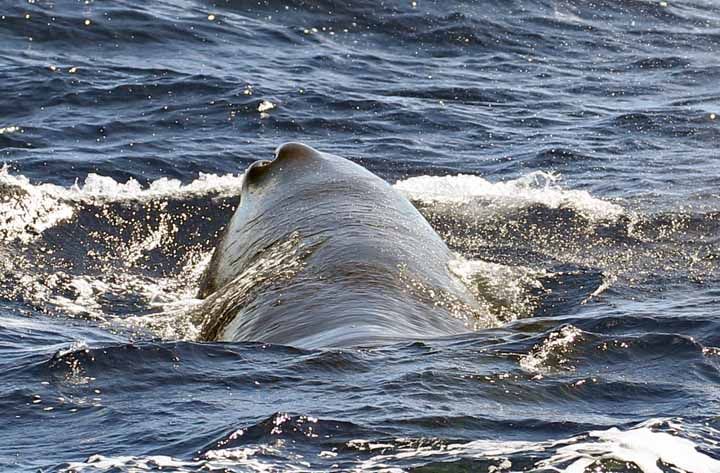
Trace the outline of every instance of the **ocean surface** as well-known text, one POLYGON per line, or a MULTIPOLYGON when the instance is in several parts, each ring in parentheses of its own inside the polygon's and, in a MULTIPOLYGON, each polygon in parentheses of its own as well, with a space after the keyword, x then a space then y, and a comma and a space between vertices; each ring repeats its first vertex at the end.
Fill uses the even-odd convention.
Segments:
POLYGON ((0 471, 94 472, 283 471, 541 472, 720 472, 720 2, 705 0, 274 1, 0 0, 0 471), (244 168, 286 141, 299 141, 358 162, 394 185, 416 205, 461 259, 459 271, 482 295, 495 321, 493 327, 457 337, 417 340, 373 348, 308 350, 258 343, 202 343, 182 314, 197 303, 198 279, 238 201, 244 168))

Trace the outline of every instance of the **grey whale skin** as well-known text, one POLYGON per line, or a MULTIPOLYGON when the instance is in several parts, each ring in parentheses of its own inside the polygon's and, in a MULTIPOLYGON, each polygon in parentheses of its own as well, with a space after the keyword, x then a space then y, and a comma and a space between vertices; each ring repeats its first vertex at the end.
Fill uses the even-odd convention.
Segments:
POLYGON ((377 345, 401 340, 424 339, 467 332, 477 327, 484 314, 473 294, 449 269, 448 264, 455 256, 413 205, 386 182, 361 166, 341 157, 320 152, 300 143, 287 143, 277 148, 273 161, 257 161, 247 169, 242 187, 241 201, 218 244, 201 281, 199 296, 206 299, 201 306, 201 339, 214 341, 255 341, 309 348, 377 345))

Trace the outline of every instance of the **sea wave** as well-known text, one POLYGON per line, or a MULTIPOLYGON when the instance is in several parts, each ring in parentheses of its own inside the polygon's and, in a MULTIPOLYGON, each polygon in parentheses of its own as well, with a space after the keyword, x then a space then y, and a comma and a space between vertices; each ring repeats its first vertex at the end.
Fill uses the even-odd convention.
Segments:
POLYGON ((622 206, 593 196, 588 191, 567 189, 560 186, 560 176, 549 172, 536 171, 516 179, 498 182, 491 182, 482 177, 462 174, 451 176, 419 176, 396 182, 394 186, 412 200, 427 203, 440 203, 463 204, 475 202, 489 213, 499 212, 539 205, 552 209, 570 208, 591 221, 614 220, 626 214, 622 206))

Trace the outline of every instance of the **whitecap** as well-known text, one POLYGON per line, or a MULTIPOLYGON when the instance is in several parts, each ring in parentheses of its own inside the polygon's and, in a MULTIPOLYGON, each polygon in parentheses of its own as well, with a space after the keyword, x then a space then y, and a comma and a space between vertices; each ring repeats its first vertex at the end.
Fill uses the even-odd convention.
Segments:
POLYGON ((476 203, 481 204, 486 210, 497 213, 540 205, 553 209, 569 208, 591 221, 614 220, 626 213, 620 205, 597 198, 586 191, 566 189, 559 185, 560 175, 541 171, 536 171, 516 179, 502 182, 491 182, 479 176, 459 174, 454 176, 419 176, 395 182, 394 187, 412 200, 429 204, 436 203, 465 204, 476 203))

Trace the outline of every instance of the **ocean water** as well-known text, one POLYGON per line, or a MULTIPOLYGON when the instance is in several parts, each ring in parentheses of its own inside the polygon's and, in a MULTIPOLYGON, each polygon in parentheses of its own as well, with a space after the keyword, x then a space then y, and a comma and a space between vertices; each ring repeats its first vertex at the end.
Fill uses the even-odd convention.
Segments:
POLYGON ((190 471, 637 472, 720 472, 720 6, 711 0, 257 1, 7 0, 0 2, 0 371, 0 471, 101 472, 190 471), (300 141, 359 162, 407 195, 460 257, 454 270, 481 293, 496 322, 493 327, 457 337, 419 340, 372 348, 309 350, 259 343, 202 343, 182 313, 196 304, 197 280, 237 202, 244 169, 286 141, 300 141))

